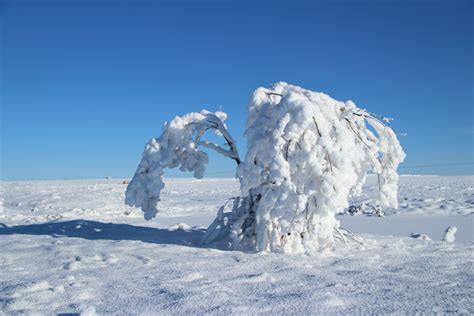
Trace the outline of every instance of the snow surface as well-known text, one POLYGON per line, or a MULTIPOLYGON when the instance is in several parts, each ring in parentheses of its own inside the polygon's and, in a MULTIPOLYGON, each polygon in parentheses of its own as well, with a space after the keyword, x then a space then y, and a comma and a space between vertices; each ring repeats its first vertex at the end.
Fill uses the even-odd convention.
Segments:
MULTIPOLYGON (((105 314, 220 314, 227 313, 240 314, 433 313, 474 313, 473 293, 473 249, 474 177, 423 177, 401 176, 399 191, 399 208, 385 210, 386 217, 338 215, 341 225, 364 238, 364 244, 359 246, 340 246, 334 251, 321 252, 311 256, 295 256, 227 251, 200 246, 199 241, 221 205, 229 198, 239 194, 239 181, 232 179, 165 179, 166 186, 161 195, 160 212, 153 221, 144 221, 142 211, 123 205, 126 185, 119 179, 97 180, 12 182, 0 182, 0 310, 0 314, 32 314, 80 313, 84 315, 105 314), (454 244, 441 241, 448 226, 457 227, 454 244), (411 237, 418 234, 432 239, 411 237)), ((361 196, 350 202, 357 204, 377 197, 377 178, 370 176, 361 196)))

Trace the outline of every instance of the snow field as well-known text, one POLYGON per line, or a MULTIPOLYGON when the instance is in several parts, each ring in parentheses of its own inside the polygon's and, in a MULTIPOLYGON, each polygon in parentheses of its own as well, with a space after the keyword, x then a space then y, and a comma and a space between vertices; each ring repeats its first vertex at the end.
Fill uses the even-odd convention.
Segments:
MULTIPOLYGON (((339 215, 337 220, 364 239, 364 244, 355 247, 342 245, 337 250, 317 253, 311 256, 294 256, 219 250, 198 244, 205 228, 214 218, 217 210, 227 199, 239 193, 238 182, 232 179, 167 179, 160 204, 160 212, 154 220, 145 222, 141 211, 123 205, 125 185, 118 179, 100 180, 12 182, 1 182, 3 212, 0 217, 0 314, 39 314, 80 313, 84 315, 105 314, 274 314, 403 313, 474 313, 473 298, 473 245, 472 241, 474 184, 473 177, 402 177, 400 181, 399 208, 387 210, 385 217, 339 215), (457 226, 454 243, 441 241, 447 226, 457 226), (411 232, 428 235, 433 241, 408 237, 411 232), (406 228, 413 221, 418 224, 406 228)), ((369 178, 361 198, 371 199, 376 194, 375 179, 369 178)))

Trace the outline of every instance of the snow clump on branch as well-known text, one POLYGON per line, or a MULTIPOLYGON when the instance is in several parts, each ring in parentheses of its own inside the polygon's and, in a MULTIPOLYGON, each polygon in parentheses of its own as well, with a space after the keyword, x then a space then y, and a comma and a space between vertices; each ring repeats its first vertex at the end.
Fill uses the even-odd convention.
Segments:
POLYGON ((180 117, 176 117, 171 121, 165 124, 163 133, 158 139, 152 138, 146 146, 140 163, 126 191, 126 205, 140 207, 144 212, 147 220, 155 217, 158 211, 157 205, 160 200, 160 193, 164 186, 162 178, 165 168, 178 168, 182 171, 192 171, 195 178, 203 178, 205 167, 208 162, 208 154, 200 150, 199 146, 210 148, 239 162, 240 160, 235 142, 227 131, 224 121, 228 115, 222 112, 213 113, 203 109, 200 113, 190 113, 180 117), (229 149, 225 149, 218 145, 208 141, 201 141, 202 136, 210 129, 214 129, 218 135, 222 136, 232 145, 229 149))

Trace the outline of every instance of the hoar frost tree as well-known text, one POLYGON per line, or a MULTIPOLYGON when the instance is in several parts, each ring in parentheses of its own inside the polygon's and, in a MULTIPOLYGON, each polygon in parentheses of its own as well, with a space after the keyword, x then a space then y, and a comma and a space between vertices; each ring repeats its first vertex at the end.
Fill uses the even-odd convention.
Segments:
POLYGON ((164 186, 162 179, 164 168, 179 168, 183 171, 192 171, 197 178, 203 177, 208 158, 202 148, 212 149, 234 160, 237 165, 237 176, 240 181, 241 195, 228 201, 218 212, 217 217, 209 227, 203 239, 203 243, 219 243, 231 249, 252 249, 257 251, 294 253, 306 253, 334 247, 337 242, 344 242, 352 235, 339 227, 335 214, 349 206, 348 198, 360 194, 368 172, 377 174, 379 191, 377 208, 397 207, 398 166, 405 156, 394 131, 385 124, 391 119, 376 116, 350 102, 336 101, 327 95, 280 82, 268 89, 259 87, 253 94, 248 106, 248 117, 245 135, 247 139, 247 151, 245 160, 241 160, 234 140, 229 133, 224 122, 227 114, 220 112, 213 113, 205 110, 178 117, 165 124, 163 134, 157 139, 153 138, 146 146, 142 159, 133 178, 126 191, 126 204, 142 208, 148 220, 157 214, 160 193, 164 186), (226 143, 224 147, 202 139, 209 129, 224 138, 226 143))

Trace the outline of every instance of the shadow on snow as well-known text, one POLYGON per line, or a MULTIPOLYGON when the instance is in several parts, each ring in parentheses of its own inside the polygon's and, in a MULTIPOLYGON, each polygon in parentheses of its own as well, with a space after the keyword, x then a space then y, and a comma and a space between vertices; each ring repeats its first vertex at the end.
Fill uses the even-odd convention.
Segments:
POLYGON ((201 247, 200 242, 205 232, 205 229, 195 229, 185 230, 181 229, 171 230, 148 227, 135 226, 126 224, 108 223, 86 220, 71 220, 73 221, 51 222, 38 224, 20 225, 10 227, 0 223, 0 235, 11 235, 15 234, 34 235, 48 235, 56 238, 65 237, 70 237, 81 238, 89 240, 111 240, 120 241, 124 240, 133 241, 140 241, 148 243, 178 245, 196 247, 201 247))

